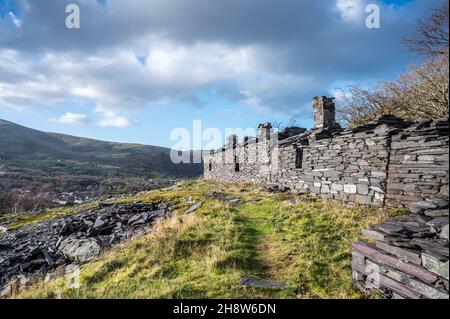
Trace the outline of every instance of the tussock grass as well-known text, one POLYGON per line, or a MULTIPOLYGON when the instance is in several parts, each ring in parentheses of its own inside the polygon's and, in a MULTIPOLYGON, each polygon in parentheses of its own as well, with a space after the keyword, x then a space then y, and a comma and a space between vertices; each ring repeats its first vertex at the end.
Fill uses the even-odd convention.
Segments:
POLYGON ((139 197, 124 200, 161 201, 174 201, 180 203, 176 216, 157 225, 157 231, 113 248, 92 262, 83 266, 80 275, 80 289, 68 289, 64 277, 45 283, 41 283, 15 297, 22 298, 273 298, 360 298, 364 297, 351 284, 351 243, 361 238, 361 230, 370 224, 379 222, 396 213, 367 207, 349 207, 333 202, 284 194, 269 194, 257 187, 243 184, 226 184, 198 181, 181 184, 168 189, 153 191, 139 197), (288 288, 280 291, 243 287, 239 283, 242 276, 251 276, 261 279, 288 283, 288 288), (183 210, 190 205, 185 203, 185 198, 191 196, 196 200, 207 200, 193 215, 182 217, 183 210), (230 205, 222 199, 211 196, 211 190, 242 199, 239 206, 230 205))

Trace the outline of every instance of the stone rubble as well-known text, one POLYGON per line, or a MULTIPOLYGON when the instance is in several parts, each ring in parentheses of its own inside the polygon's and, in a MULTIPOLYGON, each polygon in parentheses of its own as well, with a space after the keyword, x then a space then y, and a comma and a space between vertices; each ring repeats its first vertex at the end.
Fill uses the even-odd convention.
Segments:
POLYGON ((9 296, 14 290, 10 283, 30 283, 33 277, 42 278, 46 275, 73 263, 80 264, 88 262, 100 254, 102 250, 134 237, 152 231, 155 221, 171 217, 171 204, 134 202, 129 204, 100 204, 99 208, 75 215, 49 220, 15 229, 8 230, 3 226, 1 231, 5 233, 0 236, 0 297, 9 296))
POLYGON ((411 215, 394 217, 380 225, 373 225, 370 229, 362 231, 364 235, 376 243, 367 243, 359 242, 353 243, 352 256, 352 262, 353 280, 362 291, 378 291, 384 298, 409 299, 449 299, 449 242, 448 238, 449 218, 448 214, 449 204, 447 198, 435 198, 410 204, 411 215))
POLYGON ((208 193, 210 199, 215 199, 220 201, 223 203, 228 205, 232 207, 239 207, 241 204, 241 199, 238 197, 227 195, 224 194, 219 192, 214 191, 208 193))

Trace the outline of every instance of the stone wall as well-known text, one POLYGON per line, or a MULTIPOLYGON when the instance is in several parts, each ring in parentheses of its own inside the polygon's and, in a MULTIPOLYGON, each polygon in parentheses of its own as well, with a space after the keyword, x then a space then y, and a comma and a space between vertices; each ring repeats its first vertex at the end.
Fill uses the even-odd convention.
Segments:
POLYGON ((382 206, 385 200, 386 186, 386 168, 388 164, 390 137, 391 130, 387 129, 382 119, 376 123, 352 130, 340 130, 328 132, 318 131, 312 131, 306 140, 301 143, 284 144, 280 145, 280 167, 279 174, 274 177, 274 181, 300 192, 309 192, 313 195, 319 195, 328 199, 335 199, 344 202, 382 206), (296 167, 295 159, 297 152, 301 152, 302 163, 296 167))
POLYGON ((298 128, 292 128, 276 134, 272 130, 270 124, 260 124, 258 138, 246 138, 239 144, 234 136, 225 147, 204 156, 204 178, 229 182, 240 181, 259 183, 275 183, 301 193, 306 192, 326 198, 351 203, 380 206, 406 207, 412 200, 425 199, 431 196, 448 197, 448 126, 448 119, 418 123, 406 122, 394 117, 384 116, 363 126, 350 129, 342 129, 334 122, 334 107, 332 100, 324 97, 316 97, 313 101, 315 116, 315 128, 308 131, 298 128))
POLYGON ((252 138, 247 140, 243 143, 238 145, 232 145, 228 144, 220 150, 211 152, 210 155, 204 157, 204 175, 205 179, 211 179, 232 182, 240 181, 255 182, 270 182, 272 178, 271 171, 273 167, 270 160, 272 146, 271 145, 273 139, 252 138))
POLYGON ((408 206, 412 202, 417 201, 436 196, 448 197, 449 193, 448 179, 449 169, 449 126, 448 119, 443 120, 429 121, 416 124, 404 130, 393 136, 390 150, 387 191, 387 205, 395 207, 404 206, 408 206))

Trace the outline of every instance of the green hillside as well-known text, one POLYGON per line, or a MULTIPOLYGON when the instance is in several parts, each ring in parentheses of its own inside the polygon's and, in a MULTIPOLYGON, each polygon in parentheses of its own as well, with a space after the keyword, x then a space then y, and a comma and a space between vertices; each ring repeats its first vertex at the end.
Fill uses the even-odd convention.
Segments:
POLYGON ((202 164, 173 164, 170 158, 170 150, 166 148, 145 145, 108 142, 54 133, 47 133, 25 127, 0 119, 0 173, 2 177, 0 181, 0 191, 6 191, 16 188, 26 189, 37 192, 41 188, 59 191, 86 191, 89 186, 95 191, 99 189, 102 183, 108 183, 107 189, 120 187, 120 191, 128 190, 127 186, 121 187, 124 183, 130 185, 134 184, 133 179, 140 179, 135 183, 142 187, 142 180, 160 178, 177 178, 196 177, 202 174, 202 164), (116 180, 108 182, 108 179, 128 179, 123 182, 116 180))
POLYGON ((107 142, 60 134, 43 132, 18 125, 4 120, 0 120, 0 157, 2 161, 17 167, 42 168, 71 166, 71 170, 77 170, 78 175, 96 175, 92 168, 97 168, 100 174, 122 174, 126 176, 146 176, 150 177, 157 176, 198 176, 201 172, 201 165, 193 165, 185 164, 177 165, 172 163, 170 159, 170 150, 166 148, 144 145, 107 142), (88 168, 84 164, 89 164, 88 168))

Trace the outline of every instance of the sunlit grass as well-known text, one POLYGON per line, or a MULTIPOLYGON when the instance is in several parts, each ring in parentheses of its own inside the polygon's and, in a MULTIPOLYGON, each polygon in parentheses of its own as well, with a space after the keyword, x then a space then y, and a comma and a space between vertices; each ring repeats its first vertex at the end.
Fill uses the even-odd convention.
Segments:
POLYGON ((106 252, 96 260, 82 267, 80 279, 81 285, 79 289, 68 289, 63 278, 40 284, 16 296, 20 298, 252 298, 363 298, 351 283, 351 242, 361 239, 361 230, 369 225, 380 221, 397 212, 365 207, 350 207, 333 202, 284 194, 269 194, 257 187, 243 184, 227 184, 199 181, 178 184, 168 189, 152 191, 138 197, 124 199, 120 202, 141 200, 145 202, 164 201, 177 203, 177 216, 158 225, 157 231, 116 247, 106 252), (261 279, 288 283, 288 288, 279 291, 244 287, 238 283, 243 276, 252 276, 261 279), (192 215, 182 218, 183 210, 192 204, 185 200, 190 197, 193 202, 206 199, 205 203, 192 215), (240 198, 240 205, 231 205, 225 200, 212 196, 213 191, 240 198))

